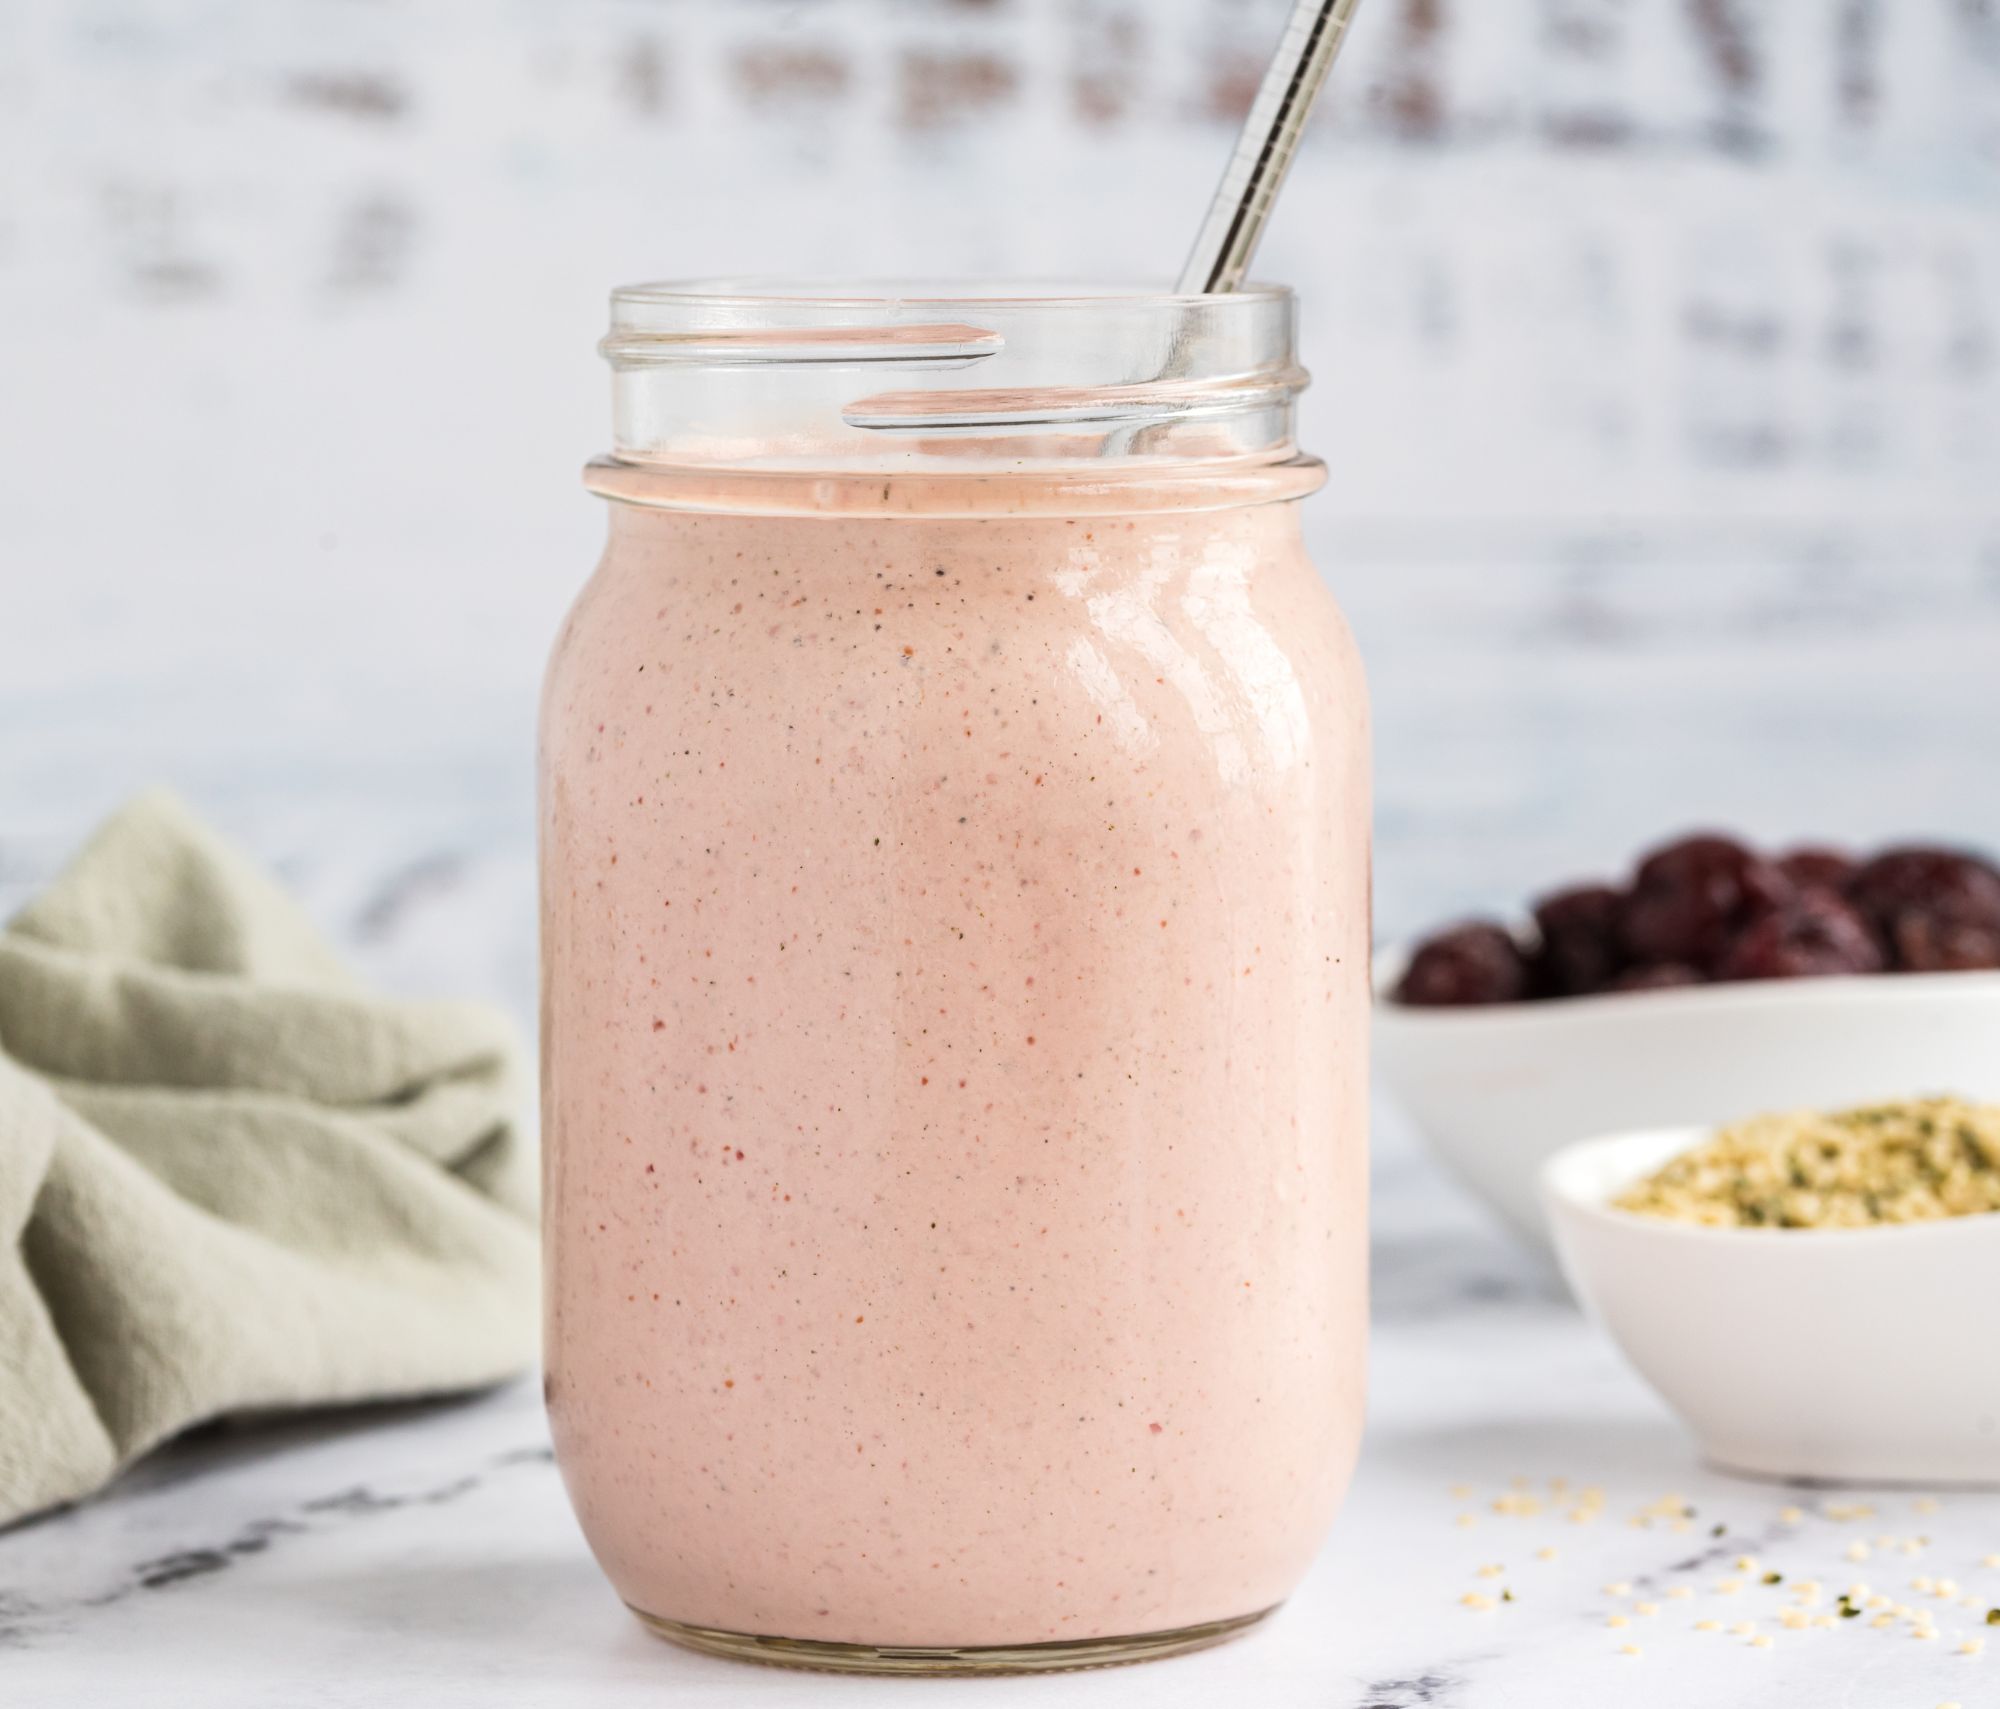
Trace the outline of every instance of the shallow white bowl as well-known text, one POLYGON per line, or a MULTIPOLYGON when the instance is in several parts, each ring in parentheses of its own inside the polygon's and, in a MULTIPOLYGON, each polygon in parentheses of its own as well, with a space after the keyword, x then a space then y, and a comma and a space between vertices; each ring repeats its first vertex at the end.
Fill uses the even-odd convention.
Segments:
POLYGON ((1943 1093, 2000 1102, 2000 973, 1968 972, 1741 983, 1473 1008, 1413 1009, 1387 1000, 1405 960, 1394 952, 1378 957, 1374 1047, 1377 1070, 1447 1165, 1533 1246, 1548 1249, 1535 1185, 1541 1164, 1565 1144, 1608 1133, 1674 1126, 1714 1126, 1757 1114, 1943 1093))
POLYGON ((2000 1286, 2000 1215, 1973 1216, 1914 1226, 1812 1231, 1709 1229, 1610 1209, 1608 1199, 1674 1154, 1701 1141, 1709 1130, 1689 1127, 1588 1141, 1565 1148, 1541 1171, 1542 1193, 1565 1274, 1580 1298, 1720 1467, 1757 1476, 1874 1483, 2000 1485, 2000 1366, 1985 1319, 2000 1286))

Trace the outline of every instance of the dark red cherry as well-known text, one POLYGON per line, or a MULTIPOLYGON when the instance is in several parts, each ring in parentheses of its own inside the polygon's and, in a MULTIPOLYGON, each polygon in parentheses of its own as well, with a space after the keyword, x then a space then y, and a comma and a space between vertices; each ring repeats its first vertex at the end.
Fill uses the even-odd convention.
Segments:
POLYGON ((1910 972, 1966 971, 2000 969, 2000 925, 1971 921, 1954 921, 1914 909, 1899 916, 1891 932, 1891 949, 1897 969, 1910 972))
POLYGON ((1475 921, 1442 932, 1421 943, 1393 994, 1398 1002, 1420 1006, 1458 1006, 1514 1002, 1529 995, 1529 972, 1526 960, 1512 935, 1497 925, 1475 921))
POLYGON ((1621 913, 1621 939, 1630 958, 1641 964, 1677 962, 1712 971, 1740 931, 1760 915, 1778 906, 1793 894, 1792 882, 1774 865, 1731 838, 1697 834, 1652 852, 1641 864, 1621 913))
POLYGON ((1628 969, 1614 978, 1607 989, 1614 992, 1632 992, 1700 985, 1707 982, 1705 976, 1697 969, 1682 963, 1664 963, 1628 969))
POLYGON ((1626 963, 1617 927, 1624 898, 1620 892, 1606 885, 1581 885, 1561 890, 1539 900, 1533 911, 1542 941, 1533 959, 1533 979, 1538 992, 1558 996, 1581 995, 1604 989, 1626 963))
POLYGON ((1842 894, 1858 869, 1858 863, 1845 853, 1824 847, 1801 847, 1782 856, 1776 864, 1798 889, 1823 889, 1842 894))
POLYGON ((1905 971, 1949 971, 1995 967, 2000 941, 2000 869, 1975 855, 1937 848, 1907 847, 1886 851, 1861 867, 1848 884, 1848 899, 1872 920, 1889 947, 1894 966, 1905 971))
POLYGON ((1718 968, 1718 977, 1728 980, 1786 979, 1881 972, 1886 964, 1882 947, 1868 921, 1856 910, 1824 888, 1803 891, 1794 901, 1751 922, 1733 942, 1718 968))
POLYGON ((1885 924, 1907 908, 1956 917, 2000 923, 2000 870, 1976 855, 1938 848, 1908 847, 1888 850, 1862 865, 1846 886, 1850 901, 1885 924))

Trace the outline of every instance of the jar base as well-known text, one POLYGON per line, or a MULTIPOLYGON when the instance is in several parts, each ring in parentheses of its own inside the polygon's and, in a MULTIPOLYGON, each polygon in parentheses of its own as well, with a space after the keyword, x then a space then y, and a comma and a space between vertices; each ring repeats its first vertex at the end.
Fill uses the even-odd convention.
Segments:
POLYGON ((686 1624, 636 1609, 632 1610, 649 1631, 691 1650, 732 1659, 805 1670, 886 1675, 954 1676, 1075 1671, 1128 1664, 1202 1650, 1238 1636, 1275 1613, 1275 1606, 1251 1614, 1169 1630, 1116 1637, 991 1646, 880 1646, 764 1636, 686 1624))

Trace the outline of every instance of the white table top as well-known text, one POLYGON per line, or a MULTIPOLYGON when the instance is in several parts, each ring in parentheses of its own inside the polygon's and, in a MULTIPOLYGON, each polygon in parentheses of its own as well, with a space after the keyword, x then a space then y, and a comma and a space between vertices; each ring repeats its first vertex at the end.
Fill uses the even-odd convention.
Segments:
POLYGON ((1694 1463, 1687 1439, 1593 1329, 1432 1172, 1390 1123, 1377 1161, 1373 1418, 1349 1508, 1305 1586, 1265 1630, 1204 1655, 1103 1672, 973 1684, 800 1675, 688 1655, 642 1633, 596 1573, 565 1505, 531 1381, 479 1399, 211 1433, 155 1457, 99 1502, 0 1537, 0 1702, 114 1709, 345 1709, 348 1705, 777 1707, 886 1701, 913 1707, 978 1693, 982 1705, 1430 1709, 1926 1709, 2000 1701, 2000 1627, 1988 1656, 1958 1655, 1960 1640, 1989 1632, 1980 1612, 1916 1592, 1916 1576, 1953 1577, 1966 1593, 2000 1604, 2000 1571, 1978 1564, 2000 1548, 2000 1495, 1788 1491, 1713 1474, 1694 1463), (1928 1642, 1854 1618, 1830 1630, 1786 1630, 1777 1617, 1802 1576, 1825 1583, 1824 1611, 1856 1579, 1935 1613, 1943 1637, 1928 1642), (1603 1518, 1575 1524, 1557 1506, 1523 1517, 1493 1511, 1518 1476, 1546 1504, 1552 1477, 1605 1490, 1603 1518), (1698 1509, 1687 1530, 1631 1519, 1671 1491, 1698 1509), (1694 1625, 1754 1619, 1773 1647, 1694 1625), (1459 1605, 1461 1595, 1509 1588, 1516 1599, 1483 1613, 1459 1605), (1660 1609, 1613 1630, 1608 1614, 1644 1601, 1660 1609), (1827 1508, 1872 1501, 1873 1515, 1841 1521, 1827 1508), (1920 1556, 1879 1541, 1928 1536, 1920 1556))

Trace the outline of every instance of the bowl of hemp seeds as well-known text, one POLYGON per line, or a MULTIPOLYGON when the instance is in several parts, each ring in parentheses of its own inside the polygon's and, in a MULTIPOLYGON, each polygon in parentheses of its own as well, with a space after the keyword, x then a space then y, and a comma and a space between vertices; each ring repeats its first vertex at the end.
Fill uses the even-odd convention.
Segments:
POLYGON ((1580 1299, 1695 1437, 1705 1458, 1722 1469, 1780 1479, 2000 1487, 2000 1366, 1982 1329, 1984 1308, 2000 1288, 2000 1102, 1932 1096, 1758 1116, 1713 1129, 1655 1130, 1581 1142, 1562 1149, 1542 1170, 1542 1194, 1562 1268, 1580 1299))

